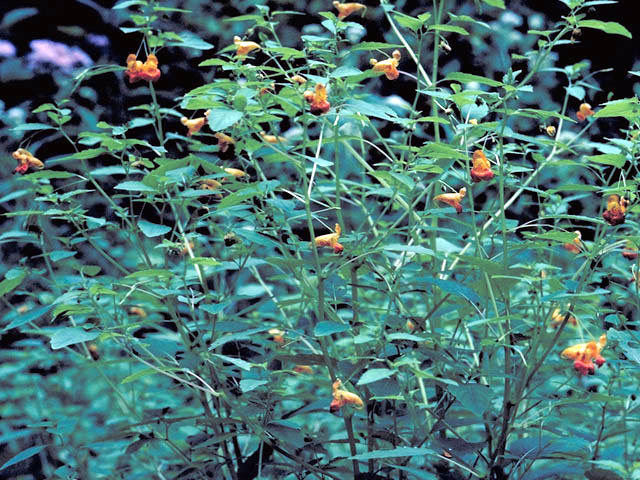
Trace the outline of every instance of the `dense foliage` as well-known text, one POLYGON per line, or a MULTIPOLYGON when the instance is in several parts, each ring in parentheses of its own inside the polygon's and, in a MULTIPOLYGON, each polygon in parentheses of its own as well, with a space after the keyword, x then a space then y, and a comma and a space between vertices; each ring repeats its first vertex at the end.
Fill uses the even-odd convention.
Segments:
MULTIPOLYGON (((435 0, 426 7, 382 0, 376 5, 324 1, 300 2, 203 2, 192 0, 124 0, 100 14, 119 29, 129 47, 116 64, 107 59, 109 37, 92 33, 93 52, 45 39, 34 40, 27 56, 0 40, 0 78, 37 83, 44 74, 55 80, 55 93, 42 104, 2 111, 3 134, 9 141, 2 165, 17 176, 1 183, 3 269, 0 291, 5 309, 0 318, 0 478, 317 479, 640 479, 637 384, 640 365, 637 161, 640 155, 640 101, 604 94, 588 59, 568 63, 563 57, 589 30, 604 46, 612 36, 632 37, 621 23, 599 20, 599 7, 611 1, 559 0, 564 15, 555 17, 501 0, 435 0)), ((5 14, 0 31, 25 21, 36 12, 26 7, 5 14)))

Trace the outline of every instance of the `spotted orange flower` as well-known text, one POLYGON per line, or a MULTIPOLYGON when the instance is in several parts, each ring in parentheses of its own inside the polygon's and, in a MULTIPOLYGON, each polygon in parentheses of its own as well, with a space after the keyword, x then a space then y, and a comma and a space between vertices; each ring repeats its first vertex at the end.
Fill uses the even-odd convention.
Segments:
POLYGON ((333 399, 330 405, 330 412, 333 413, 337 412, 339 409, 346 405, 353 405, 355 408, 360 409, 364 407, 364 403, 361 398, 357 395, 348 391, 340 389, 341 385, 341 380, 337 380, 332 384, 333 394, 333 399))
POLYGON ((337 1, 333 1, 333 5, 338 11, 338 18, 343 19, 355 12, 366 8, 366 6, 362 4, 353 2, 349 3, 341 3, 337 1))
POLYGON ((158 67, 158 60, 155 54, 149 54, 145 62, 144 63, 137 59, 136 54, 129 54, 126 61, 127 67, 125 74, 129 79, 129 83, 135 83, 141 80, 155 82, 160 78, 161 73, 158 67))
POLYGON ((267 134, 266 133, 265 131, 260 131, 260 136, 268 143, 274 144, 277 143, 286 143, 286 139, 284 137, 267 134))
POLYGON ((564 358, 574 360, 574 368, 580 375, 595 374, 595 365, 600 367, 605 363, 605 359, 600 354, 606 344, 607 338, 605 334, 602 334, 597 342, 593 341, 574 345, 565 349, 560 355, 564 358))
POLYGON ((32 155, 27 149, 20 148, 12 153, 13 158, 18 161, 18 165, 13 172, 16 173, 25 174, 29 170, 39 170, 44 168, 44 163, 37 158, 32 155))
POLYGON ((577 119, 581 122, 585 120, 588 116, 592 116, 595 112, 591 109, 591 105, 587 103, 582 103, 579 108, 579 109, 576 114, 577 119))
POLYGON ((582 246, 581 236, 581 232, 579 231, 575 231, 574 233, 575 235, 574 240, 571 242, 564 243, 563 246, 569 252, 577 254, 580 253, 582 246))
POLYGON ((448 193, 437 195, 434 199, 435 202, 441 202, 454 207, 458 214, 462 212, 463 208, 461 204, 462 199, 466 196, 466 188, 462 187, 458 193, 448 193))
MULTIPOLYGON (((557 307, 553 312, 551 316, 551 328, 558 328, 562 323, 567 312, 562 312, 557 307)), ((567 322, 568 323, 574 326, 577 326, 578 322, 575 316, 569 315, 567 322)))
POLYGON ((482 150, 476 150, 473 154, 472 160, 473 166, 470 173, 471 177, 474 182, 486 181, 490 180, 495 176, 491 169, 491 166, 487 158, 482 150))
POLYGON ((239 36, 235 36, 233 40, 236 47, 237 56, 240 58, 244 58, 252 51, 261 49, 261 47, 258 43, 250 41, 243 41, 239 36))
POLYGON ((319 236, 315 238, 315 242, 316 246, 321 247, 330 247, 334 249, 334 253, 339 254, 343 252, 344 248, 338 241, 341 234, 341 227, 337 222, 335 225, 335 233, 327 234, 319 236))
POLYGON ((184 117, 181 118, 181 123, 187 127, 188 131, 187 136, 191 136, 195 133, 199 132, 204 125, 206 124, 208 116, 211 112, 210 110, 206 110, 203 117, 199 117, 191 119, 184 117))
POLYGON ((261 96, 266 94, 269 93, 275 93, 275 82, 274 84, 273 82, 268 85, 263 87, 259 90, 259 93, 261 96))
POLYGON ((636 260, 638 257, 638 251, 635 246, 632 242, 627 242, 625 249, 623 249, 622 254, 623 257, 629 260, 636 260))
POLYGON ((193 241, 189 241, 188 244, 188 248, 186 242, 181 250, 180 250, 179 254, 182 255, 186 255, 189 251, 190 248, 192 252, 194 247, 195 246, 193 241))
POLYGON ((318 83, 315 87, 315 92, 308 90, 303 93, 304 97, 307 102, 310 103, 310 107, 311 113, 318 115, 327 113, 330 108, 330 104, 327 100, 327 91, 325 85, 318 83))
POLYGON ((269 329, 268 332, 271 336, 271 339, 276 343, 280 345, 284 344, 285 342, 284 336, 285 332, 281 330, 276 328, 269 329))
MULTIPOLYGON (((204 179, 200 182, 200 186, 199 188, 203 190, 216 191, 222 186, 220 182, 214 179, 204 179)), ((220 199, 223 197, 220 193, 216 193, 215 198, 220 199)))
POLYGON ((297 373, 312 374, 314 373, 312 367, 311 367, 307 365, 297 365, 292 369, 297 373))
POLYGON ((389 80, 396 80, 399 76, 399 72, 397 69, 399 62, 401 58, 401 54, 399 50, 395 50, 390 58, 380 61, 374 59, 370 59, 370 65, 372 65, 372 70, 378 72, 384 73, 389 80))
POLYGON ((416 325, 411 320, 407 320, 405 325, 406 329, 412 332, 416 329, 416 325))
POLYGON ((225 134, 220 132, 215 132, 214 136, 218 141, 219 151, 224 153, 228 150, 230 145, 235 145, 235 140, 231 137, 225 134))
POLYGON ((625 223, 626 205, 627 207, 628 202, 625 198, 615 194, 608 196, 607 205, 607 209, 603 213, 603 217, 609 224, 613 226, 625 223))

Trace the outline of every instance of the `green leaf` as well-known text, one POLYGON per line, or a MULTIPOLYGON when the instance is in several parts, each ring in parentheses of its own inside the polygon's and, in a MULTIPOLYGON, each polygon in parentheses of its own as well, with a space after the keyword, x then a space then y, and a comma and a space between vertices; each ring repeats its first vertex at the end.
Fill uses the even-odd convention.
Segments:
POLYGON ((367 50, 369 51, 374 50, 391 49, 395 49, 403 47, 401 44, 393 44, 378 42, 361 42, 351 47, 351 51, 367 50))
POLYGON ((136 272, 134 272, 124 277, 127 278, 132 279, 144 277, 153 278, 169 278, 173 276, 173 274, 170 270, 162 269, 147 269, 136 272))
POLYGON ((478 416, 481 416, 490 406, 493 395, 491 389, 487 386, 476 384, 465 384, 467 385, 449 386, 448 388, 449 392, 456 397, 456 400, 466 409, 478 416))
POLYGON ((95 331, 91 332, 85 330, 81 328, 73 327, 58 329, 51 338, 51 348, 54 350, 60 349, 67 346, 93 340, 101 334, 95 331))
POLYGON ((146 237, 154 237, 163 235, 171 231, 171 229, 169 226, 156 224, 145 220, 141 220, 137 223, 140 229, 146 237))
MULTIPOLYGON (((156 374, 161 373, 156 369, 146 368, 138 371, 125 377, 120 383, 122 384, 126 384, 147 376, 156 374)), ((171 369, 166 370, 170 371, 171 369)))
POLYGON ((24 8, 19 8, 12 10, 5 14, 0 25, 0 29, 7 29, 13 25, 25 19, 35 15, 38 13, 38 9, 30 7, 26 7, 24 8))
POLYGON ((111 8, 115 10, 127 8, 131 6, 140 5, 146 6, 148 4, 146 0, 125 0, 121 2, 120 2, 111 8))
POLYGON ((15 312, 17 315, 4 329, 3 331, 7 331, 11 329, 16 328, 30 322, 34 321, 38 319, 43 315, 47 313, 54 305, 49 305, 30 310, 24 313, 19 313, 15 312))
POLYGON ((27 124, 22 124, 15 127, 10 130, 15 131, 29 131, 40 130, 55 129, 55 127, 46 124, 38 123, 25 123, 27 124))
POLYGON ((206 266, 215 266, 220 265, 221 262, 215 259, 216 258, 206 257, 196 257, 192 258, 189 258, 188 261, 189 264, 196 264, 206 266))
POLYGON ((593 117, 594 118, 624 117, 628 119, 633 119, 640 116, 640 106, 638 98, 632 97, 633 98, 628 98, 607 102, 604 107, 596 112, 593 117))
POLYGON ((41 445, 37 446, 31 447, 19 453, 13 457, 5 463, 0 467, 0 471, 1 471, 10 466, 14 465, 31 457, 39 453, 47 447, 47 445, 41 445))
POLYGON ((494 87, 498 87, 503 85, 503 83, 483 76, 476 75, 460 72, 452 72, 447 75, 446 80, 450 80, 455 81, 462 83, 466 83, 475 82, 488 85, 494 87))
POLYGON ((608 165, 614 166, 618 168, 622 168, 626 162, 626 158, 625 155, 621 154, 607 153, 609 154, 603 154, 591 156, 587 156, 586 159, 593 162, 608 165))
POLYGON ((348 459, 359 460, 363 461, 371 459, 380 459, 396 457, 402 457, 406 456, 409 457, 429 455, 436 454, 433 450, 428 448, 406 447, 395 448, 397 449, 385 450, 379 450, 349 457, 348 459))
POLYGON ((598 20, 583 20, 577 23, 579 27, 591 28, 600 30, 610 34, 614 34, 621 35, 628 38, 632 39, 632 34, 625 27, 620 24, 616 22, 606 22, 598 20))
POLYGON ((13 290, 18 287, 27 276, 27 272, 23 270, 10 270, 5 277, 5 278, 0 284, 0 296, 5 295, 13 290))
POLYGON ((211 129, 216 132, 225 130, 233 125, 243 118, 244 114, 243 112, 225 108, 212 108, 208 118, 208 122, 211 129))
POLYGON ((137 181, 126 181, 116 185, 113 189, 120 190, 130 191, 147 192, 156 192, 155 189, 141 182, 137 181))
POLYGON ((406 15, 394 12, 394 18, 398 24, 411 30, 415 32, 421 28, 424 22, 416 18, 406 15))
POLYGON ((445 24, 436 24, 428 26, 428 30, 433 31, 441 31, 461 34, 462 35, 469 35, 469 32, 462 27, 445 24))
POLYGON ((167 46, 176 46, 188 48, 192 48, 198 50, 208 50, 213 48, 215 46, 205 41, 196 34, 189 31, 182 31, 178 33, 180 40, 181 41, 175 40, 167 42, 167 46))
POLYGON ((491 6, 503 9, 507 8, 506 7, 504 1, 505 0, 483 0, 484 2, 485 3, 491 6))
POLYGON ((317 337, 327 336, 333 334, 342 332, 350 330, 350 324, 326 321, 322 321, 317 324, 314 330, 314 335, 317 337))
POLYGON ((43 171, 34 172, 21 177, 21 179, 29 180, 50 179, 64 179, 69 178, 77 176, 72 173, 64 171, 42 170, 43 171))
POLYGON ((362 375, 357 383, 358 386, 372 383, 390 377, 396 373, 396 371, 391 369, 383 368, 376 368, 368 370, 362 375))
POLYGON ((65 160, 70 159, 79 159, 81 160, 86 159, 90 159, 95 158, 105 153, 107 149, 101 148, 97 148, 93 149, 89 149, 82 151, 76 153, 71 155, 64 158, 65 160))

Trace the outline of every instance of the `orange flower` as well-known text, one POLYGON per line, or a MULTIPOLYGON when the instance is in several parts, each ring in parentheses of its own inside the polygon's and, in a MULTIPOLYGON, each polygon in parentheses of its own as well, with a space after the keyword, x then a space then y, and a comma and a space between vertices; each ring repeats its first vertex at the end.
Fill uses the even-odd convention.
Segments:
POLYGON ((481 150, 476 150, 473 154, 472 160, 473 166, 470 173, 471 177, 474 182, 487 181, 491 180, 494 176, 494 174, 491 170, 491 166, 483 151, 481 150))
POLYGON ((355 12, 359 10, 366 9, 365 5, 358 3, 340 3, 334 0, 333 5, 338 11, 338 18, 343 19, 355 12))
POLYGON ((198 117, 193 119, 189 119, 186 117, 181 117, 181 123, 187 127, 188 131, 187 136, 191 136, 195 133, 199 132, 203 126, 204 126, 211 111, 210 110, 206 110, 203 117, 198 117))
POLYGON ((185 243, 183 248, 179 251, 180 255, 184 255, 188 253, 190 248, 193 252, 194 245, 195 247, 194 242, 190 241, 188 243, 188 248, 186 243, 185 243))
POLYGON ((568 242, 563 244, 563 247, 568 251, 576 254, 580 253, 582 246, 581 236, 581 232, 580 231, 576 231, 574 232, 575 236, 573 242, 568 242))
POLYGON ((625 248, 622 252, 622 256, 627 259, 629 260, 633 260, 637 259, 638 255, 638 251, 635 247, 635 245, 631 242, 627 242, 627 244, 625 248))
POLYGON ((466 196, 466 187, 462 187, 458 193, 451 193, 441 194, 434 197, 434 201, 441 202, 454 207, 458 214, 462 212, 463 208, 461 204, 462 199, 466 196))
POLYGON ((44 163, 35 157, 28 151, 22 148, 20 148, 12 153, 13 158, 18 161, 18 165, 13 172, 16 173, 24 174, 30 169, 35 170, 39 170, 44 168, 44 163))
POLYGON ((135 54, 129 54, 126 61, 127 67, 125 74, 129 79, 130 84, 143 80, 154 82, 160 78, 161 74, 160 70, 158 68, 158 58, 153 54, 149 54, 145 62, 143 63, 139 60, 135 54))
POLYGON ((255 42, 249 41, 243 41, 239 36, 235 36, 233 40, 236 47, 238 57, 243 58, 247 56, 247 54, 254 50, 258 50, 261 49, 261 46, 255 42))
POLYGON ((334 249, 334 253, 339 254, 343 252, 344 248, 338 241, 341 234, 341 227, 337 222, 335 225, 335 233, 327 234, 319 236, 315 238, 315 245, 319 247, 331 247, 334 249))
POLYGON ((595 112, 591 109, 591 105, 587 103, 582 103, 579 108, 579 110, 576 114, 578 121, 582 122, 583 121, 589 116, 594 115, 595 112))
POLYGON ((98 361, 100 358, 100 353, 98 348, 94 343, 90 343, 88 346, 88 350, 90 354, 90 355, 94 361, 98 361))
POLYGON ((613 226, 623 224, 625 220, 626 207, 628 202, 625 198, 615 194, 608 196, 607 204, 607 208, 602 216, 609 224, 613 226))
POLYGON ((593 374, 595 371, 594 361, 599 368, 605 363, 605 359, 599 354, 606 344, 607 339, 605 334, 602 334, 597 342, 593 341, 577 344, 567 348, 561 353, 562 357, 567 359, 574 360, 574 369, 581 375, 593 374))
POLYGON ((261 130, 260 135, 267 143, 275 144, 276 143, 286 143, 286 139, 284 137, 266 134, 266 132, 261 130))
POLYGON ((333 413, 337 412, 339 409, 345 405, 352 405, 356 408, 359 409, 363 408, 364 404, 361 398, 357 395, 348 391, 340 389, 341 384, 341 380, 337 380, 332 384, 333 394, 333 399, 330 405, 330 412, 333 413))
POLYGON ((275 93, 275 85, 272 81, 272 83, 266 86, 261 88, 259 91, 259 93, 261 96, 266 94, 267 93, 275 93))
POLYGON ((313 374, 314 373, 312 367, 311 367, 307 365, 296 365, 293 370, 297 373, 313 374))
POLYGON ((143 308, 139 307, 132 307, 129 309, 129 313, 140 317, 145 318, 147 317, 147 313, 146 312, 143 308))
POLYGON ((268 332, 272 337, 271 339, 276 343, 280 345, 284 344, 285 342, 284 336, 285 332, 281 330, 276 328, 271 328, 273 329, 268 330, 268 332))
POLYGON ((375 59, 370 59, 370 63, 373 67, 371 68, 375 71, 384 73, 389 80, 394 80, 399 77, 399 73, 397 69, 401 56, 400 50, 396 50, 392 52, 392 57, 385 60, 379 61, 375 59))
POLYGON ((315 87, 315 92, 308 90, 303 93, 305 99, 310 105, 311 113, 318 115, 327 113, 330 108, 330 104, 327 100, 327 91, 325 85, 317 83, 315 87))
MULTIPOLYGON (((551 318, 551 328, 558 328, 562 323, 566 314, 560 311, 562 310, 556 308, 553 312, 551 318)), ((578 322, 575 316, 570 315, 567 322, 573 326, 577 326, 578 322)))
MULTIPOLYGON (((218 189, 222 186, 220 182, 214 179, 203 179, 200 183, 200 187, 198 188, 205 190, 214 191, 218 189)), ((220 199, 222 198, 222 195, 219 193, 215 195, 215 198, 220 199)))
POLYGON ((218 141, 219 152, 223 152, 223 153, 227 151, 230 145, 235 145, 235 140, 231 137, 223 133, 219 132, 218 132, 214 134, 214 136, 218 141))
POLYGON ((243 171, 239 169, 231 168, 225 168, 224 171, 229 174, 236 178, 241 178, 247 176, 246 172, 243 171))
POLYGON ((410 320, 407 320, 405 325, 406 329, 413 332, 416 328, 415 324, 410 320))
POLYGON ((308 81, 304 77, 298 74, 297 74, 288 79, 290 82, 300 84, 304 84, 308 81))

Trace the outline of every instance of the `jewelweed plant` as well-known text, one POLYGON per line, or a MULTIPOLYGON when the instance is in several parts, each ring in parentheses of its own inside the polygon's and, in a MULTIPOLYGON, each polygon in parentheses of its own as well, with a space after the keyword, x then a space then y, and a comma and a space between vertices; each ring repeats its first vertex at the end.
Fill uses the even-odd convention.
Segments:
POLYGON ((632 37, 623 24, 598 20, 598 7, 611 1, 561 0, 566 12, 559 18, 513 10, 501 0, 434 0, 417 7, 385 0, 367 5, 326 1, 239 3, 242 15, 228 17, 189 0, 124 0, 111 11, 131 46, 116 63, 82 69, 59 97, 34 108, 27 122, 15 128, 16 179, 4 194, 4 263, 2 335, 20 335, 1 355, 1 441, 7 444, 0 476, 39 471, 33 478, 282 479, 640 479, 637 384, 639 379, 637 177, 640 104, 637 98, 604 98, 588 60, 568 64, 557 51, 568 51, 586 33, 632 37), (98 81, 118 85, 112 106, 122 121, 88 120, 81 99, 86 83, 98 81), (183 58, 198 59, 203 84, 184 89, 188 73, 174 68, 183 58), (468 51, 476 58, 474 71, 461 71, 458 56, 468 51), (205 24, 217 24, 220 46, 209 43, 205 24), (52 156, 47 151, 61 141, 68 153, 52 156))

